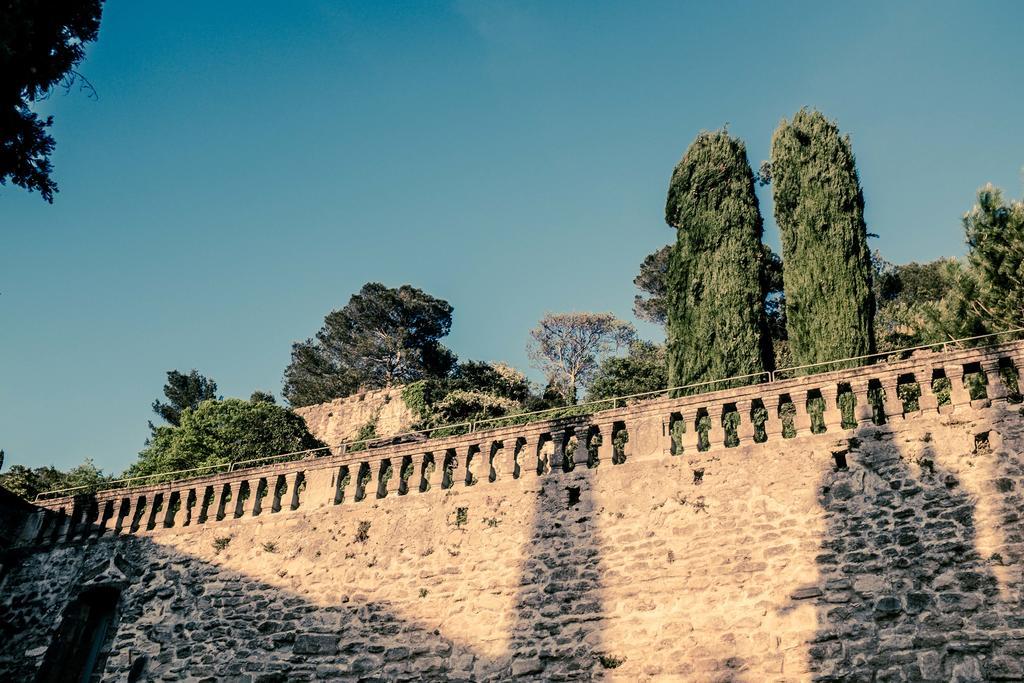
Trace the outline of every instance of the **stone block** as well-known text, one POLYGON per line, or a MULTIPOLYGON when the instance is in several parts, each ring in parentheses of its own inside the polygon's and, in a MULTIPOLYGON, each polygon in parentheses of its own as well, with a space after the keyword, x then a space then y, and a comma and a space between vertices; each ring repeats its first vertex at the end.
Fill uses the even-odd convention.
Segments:
POLYGON ((338 650, 339 636, 332 634, 300 634, 295 637, 293 648, 294 654, 311 655, 327 655, 336 654, 338 650))

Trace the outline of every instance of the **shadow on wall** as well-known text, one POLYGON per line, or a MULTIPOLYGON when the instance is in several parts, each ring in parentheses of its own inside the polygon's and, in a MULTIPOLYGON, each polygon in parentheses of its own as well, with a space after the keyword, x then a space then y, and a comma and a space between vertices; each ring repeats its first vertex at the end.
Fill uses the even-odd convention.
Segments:
MULTIPOLYGON (((568 680, 592 679, 600 669, 618 666, 616 658, 603 654, 600 549, 594 518, 592 484, 597 471, 584 466, 530 480, 526 487, 536 500, 532 514, 523 515, 524 529, 502 541, 501 521, 461 507, 452 508, 448 521, 449 543, 436 549, 437 571, 423 571, 408 558, 382 562, 374 580, 390 586, 396 601, 373 599, 357 585, 337 585, 338 573, 315 576, 334 562, 326 546, 307 545, 297 551, 265 545, 260 552, 268 564, 255 572, 282 582, 267 581, 143 536, 107 538, 87 546, 57 548, 26 563, 14 579, 32 586, 6 614, 0 668, 7 680, 33 680, 33 667, 42 662, 36 681, 65 681, 68 669, 92 666, 107 680, 140 680, 187 676, 209 681, 287 681, 335 678, 366 680, 441 679, 505 680, 515 676, 568 680), (493 532, 488 541, 522 552, 509 558, 458 557, 462 532, 471 523, 493 532), (490 562, 507 561, 518 570, 500 595, 490 594, 484 580, 490 562), (496 634, 502 642, 487 641, 487 623, 504 619, 496 634), (416 617, 416 604, 423 614, 442 612, 433 621, 416 617), (19 639, 32 632, 46 637, 30 644, 19 639), (289 574, 302 577, 298 588, 288 585, 289 574), (485 638, 470 641, 474 626, 485 638), (104 635, 96 626, 115 623, 104 635), (25 649, 39 658, 21 657, 25 649)), ((337 517, 337 552, 376 570, 372 539, 390 545, 403 542, 403 530, 376 520, 373 529, 354 512, 337 517)), ((248 551, 218 537, 212 541, 222 557, 248 551)), ((209 544, 212 538, 203 534, 189 542, 209 544)))
POLYGON ((993 429, 970 433, 952 417, 928 424, 928 429, 891 431, 886 428, 861 428, 846 455, 848 470, 839 456, 836 470, 821 482, 820 496, 828 528, 817 559, 823 596, 819 598, 817 635, 809 650, 811 670, 818 681, 967 681, 1024 679, 1024 616, 1020 570, 1022 540, 1020 524, 1022 473, 1020 464, 1002 450, 998 429, 1013 430, 1019 439, 1019 419, 1000 420, 1017 406, 992 408, 993 429), (935 442, 940 440, 947 455, 944 459, 937 456, 935 442), (1003 565, 1014 566, 1012 574, 1003 565))

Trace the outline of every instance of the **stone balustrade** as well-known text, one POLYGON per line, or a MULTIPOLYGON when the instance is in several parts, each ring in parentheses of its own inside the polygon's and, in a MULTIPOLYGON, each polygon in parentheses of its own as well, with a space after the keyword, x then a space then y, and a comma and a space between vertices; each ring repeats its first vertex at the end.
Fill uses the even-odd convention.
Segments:
POLYGON ((77 542, 111 536, 149 534, 332 506, 361 505, 373 500, 418 496, 439 490, 523 481, 568 469, 618 466, 633 460, 682 456, 699 451, 731 449, 821 433, 838 433, 913 418, 919 414, 976 408, 1007 399, 1010 389, 1000 376, 1004 369, 1019 371, 1024 363, 1024 342, 1009 342, 993 346, 943 352, 918 352, 908 359, 681 397, 664 397, 590 414, 292 461, 179 481, 42 501, 35 521, 24 534, 27 545, 77 542), (983 372, 985 397, 972 399, 964 377, 983 372), (934 392, 935 380, 949 380, 948 397, 934 392), (903 386, 915 388, 916 400, 900 397, 903 386))

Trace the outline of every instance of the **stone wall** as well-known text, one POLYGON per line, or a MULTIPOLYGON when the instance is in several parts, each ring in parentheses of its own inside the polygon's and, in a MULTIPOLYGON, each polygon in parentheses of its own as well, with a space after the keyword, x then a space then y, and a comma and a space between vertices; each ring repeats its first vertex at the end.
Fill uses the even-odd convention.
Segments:
POLYGON ((190 490, 211 489, 218 498, 173 504, 184 484, 97 496, 97 503, 58 501, 25 531, 19 557, 0 581, 0 679, 27 680, 54 654, 53 642, 68 605, 80 592, 99 586, 119 590, 117 625, 106 642, 103 680, 468 680, 545 679, 780 681, 1024 680, 1024 530, 1020 518, 1024 480, 1024 419, 994 372, 1009 359, 1019 369, 1024 347, 1006 346, 988 355, 943 355, 909 363, 757 389, 763 399, 798 386, 812 392, 892 374, 932 378, 933 367, 950 374, 988 367, 987 397, 971 401, 962 382, 934 405, 923 395, 918 408, 890 398, 882 411, 858 410, 857 426, 846 430, 830 406, 821 434, 799 413, 792 439, 770 424, 761 444, 742 423, 735 448, 719 427, 701 447, 692 429, 673 445, 663 429, 677 416, 687 424, 721 398, 744 402, 745 390, 651 403, 588 417, 585 422, 544 424, 290 464, 277 479, 262 470, 188 484, 190 490), (416 449, 437 453, 438 473, 384 476, 384 463, 399 462, 416 449), (628 446, 617 453, 606 438, 584 458, 593 435, 628 431, 628 446), (559 456, 570 430, 578 445, 564 468, 559 456), (130 504, 108 517, 105 499, 130 504), (446 478, 440 472, 451 454, 457 457, 446 478))
POLYGON ((371 423, 375 425, 377 436, 386 437, 409 431, 413 428, 416 417, 405 404, 401 396, 402 388, 398 387, 365 392, 326 403, 297 408, 295 412, 303 418, 312 434, 326 444, 333 446, 355 439, 364 426, 371 423))

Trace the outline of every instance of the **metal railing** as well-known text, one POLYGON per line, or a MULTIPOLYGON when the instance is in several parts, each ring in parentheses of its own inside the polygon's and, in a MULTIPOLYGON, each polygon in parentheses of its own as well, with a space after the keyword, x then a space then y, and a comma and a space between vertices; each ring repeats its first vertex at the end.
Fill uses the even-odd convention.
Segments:
MULTIPOLYGON (((393 445, 411 437, 424 437, 429 440, 435 433, 439 438, 473 433, 485 425, 496 427, 522 425, 546 419, 581 417, 606 409, 625 406, 627 402, 680 392, 700 393, 715 385, 757 384, 756 378, 765 378, 768 384, 796 377, 779 377, 783 373, 787 373, 848 364, 867 365, 867 361, 888 360, 898 355, 897 361, 916 351, 931 349, 945 352, 952 346, 1009 335, 1024 333, 1024 327, 1005 331, 897 349, 859 356, 788 367, 690 384, 590 401, 582 403, 479 420, 467 421, 400 433, 385 437, 377 437, 345 442, 336 445, 174 471, 107 481, 98 489, 87 485, 51 490, 37 494, 35 500, 40 501, 88 492, 89 493, 121 489, 147 482, 159 484, 186 480, 215 473, 219 470, 227 472, 280 462, 303 459, 325 451, 340 450, 343 454, 393 445), (466 428, 465 432, 453 431, 466 428), (173 475, 194 475, 177 477, 173 475)), ((806 377, 832 370, 805 373, 806 377)))

